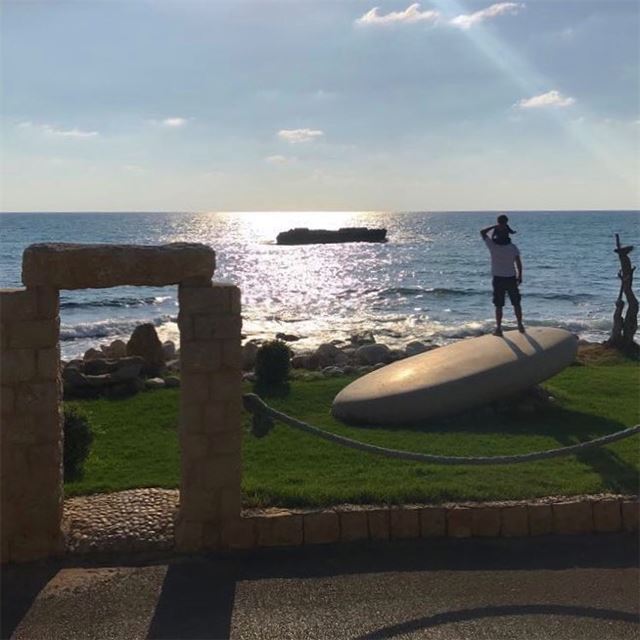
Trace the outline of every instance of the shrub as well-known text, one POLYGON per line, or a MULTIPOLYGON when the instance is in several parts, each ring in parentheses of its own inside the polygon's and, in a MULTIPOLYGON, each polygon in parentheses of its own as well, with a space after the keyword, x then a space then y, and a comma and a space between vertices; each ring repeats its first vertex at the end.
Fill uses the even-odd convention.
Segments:
POLYGON ((89 453, 93 438, 93 434, 89 420, 85 415, 81 413, 74 407, 64 407, 64 449, 63 453, 64 473, 64 477, 65 481, 73 481, 81 478, 83 474, 83 465, 89 453))
POLYGON ((286 382, 289 374, 290 366, 291 350, 285 343, 279 340, 273 340, 260 346, 256 354, 255 374, 259 383, 270 385, 277 385, 286 382))

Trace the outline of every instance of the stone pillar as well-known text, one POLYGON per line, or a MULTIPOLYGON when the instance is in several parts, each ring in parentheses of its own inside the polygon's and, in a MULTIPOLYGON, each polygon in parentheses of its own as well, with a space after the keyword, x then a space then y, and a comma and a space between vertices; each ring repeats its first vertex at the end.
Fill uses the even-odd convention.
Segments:
POLYGON ((60 407, 61 390, 59 368, 59 292, 55 289, 44 287, 0 291, 0 370, 1 382, 0 405, 1 414, 0 433, 0 478, 1 562, 31 560, 55 554, 64 549, 61 531, 63 488, 62 449, 62 427, 60 407))
POLYGON ((240 290, 234 285, 198 280, 179 284, 179 315, 181 372, 180 423, 181 469, 180 506, 176 528, 176 547, 182 551, 220 548, 223 527, 239 519, 241 508, 241 341, 240 290))

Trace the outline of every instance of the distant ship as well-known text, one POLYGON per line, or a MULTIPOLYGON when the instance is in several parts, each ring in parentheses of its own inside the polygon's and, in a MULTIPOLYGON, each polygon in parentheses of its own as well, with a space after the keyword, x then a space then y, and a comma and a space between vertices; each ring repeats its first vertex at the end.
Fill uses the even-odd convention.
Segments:
POLYGON ((375 229, 363 227, 349 227, 336 230, 313 229, 305 228, 296 228, 277 234, 277 244, 286 245, 309 244, 343 243, 350 242, 386 242, 387 229, 383 228, 375 229))

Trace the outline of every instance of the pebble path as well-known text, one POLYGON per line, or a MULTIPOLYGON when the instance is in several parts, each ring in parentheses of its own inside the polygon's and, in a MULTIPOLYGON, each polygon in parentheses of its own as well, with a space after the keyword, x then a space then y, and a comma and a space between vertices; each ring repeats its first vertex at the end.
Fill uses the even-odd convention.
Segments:
POLYGON ((97 494, 66 499, 64 505, 63 527, 66 534, 68 552, 76 553, 122 551, 136 551, 165 550, 173 547, 174 535, 174 519, 177 512, 179 500, 179 490, 153 489, 139 489, 106 494, 97 494))

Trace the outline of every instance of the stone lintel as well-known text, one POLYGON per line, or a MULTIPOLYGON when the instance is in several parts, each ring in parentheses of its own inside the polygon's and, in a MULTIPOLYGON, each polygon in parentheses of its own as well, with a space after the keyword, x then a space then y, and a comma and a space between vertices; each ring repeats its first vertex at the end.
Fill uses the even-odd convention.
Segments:
POLYGON ((22 280, 26 287, 48 287, 60 289, 104 288, 124 285, 141 286, 161 286, 177 284, 184 281, 200 281, 211 280, 215 267, 215 252, 208 245, 193 243, 176 243, 154 246, 134 245, 98 244, 41 243, 29 246, 23 253, 22 280))

